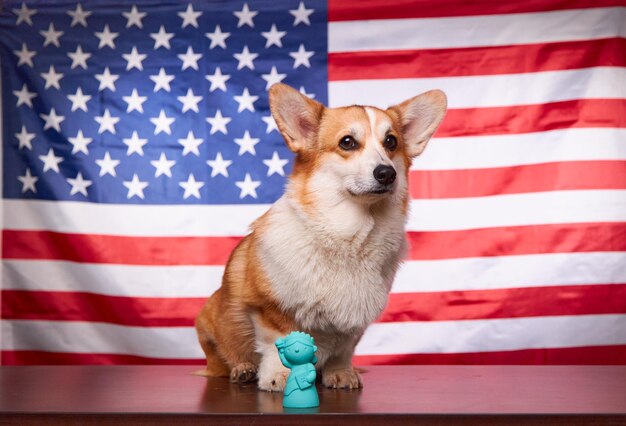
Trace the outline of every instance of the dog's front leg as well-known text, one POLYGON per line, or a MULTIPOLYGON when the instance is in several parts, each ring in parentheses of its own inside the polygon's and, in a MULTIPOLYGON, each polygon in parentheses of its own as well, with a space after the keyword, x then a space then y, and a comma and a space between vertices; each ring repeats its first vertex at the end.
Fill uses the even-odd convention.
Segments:
POLYGON ((258 385, 259 389, 272 392, 273 391, 281 392, 284 390, 287 378, 290 372, 287 368, 283 366, 278 355, 278 352, 273 341, 269 343, 258 344, 257 349, 261 356, 261 360, 258 371, 258 385))
POLYGON ((362 335, 360 332, 356 337, 348 337, 336 347, 334 353, 327 360, 322 369, 322 382, 324 386, 331 388, 357 389, 362 387, 362 379, 359 373, 352 367, 352 358, 355 347, 362 335))
POLYGON ((252 318, 255 330, 255 339, 256 351, 261 357, 257 373, 259 389, 272 392, 283 392, 290 370, 284 367, 279 357, 275 342, 279 337, 283 337, 287 333, 282 333, 269 326, 262 321, 258 315, 253 315, 252 318))

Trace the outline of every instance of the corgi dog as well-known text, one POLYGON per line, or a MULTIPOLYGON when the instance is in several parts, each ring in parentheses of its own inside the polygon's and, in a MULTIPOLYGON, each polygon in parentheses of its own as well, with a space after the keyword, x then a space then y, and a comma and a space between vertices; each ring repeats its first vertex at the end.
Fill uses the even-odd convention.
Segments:
POLYGON ((384 110, 374 107, 353 106, 338 108, 327 108, 285 84, 274 84, 269 91, 270 109, 279 130, 295 157, 293 168, 282 197, 262 216, 251 225, 251 231, 232 252, 226 266, 221 287, 209 298, 196 319, 196 328, 199 342, 206 356, 207 366, 199 374, 210 376, 229 376, 231 381, 240 383, 258 380, 258 388, 268 391, 283 391, 289 371, 281 363, 274 341, 296 330, 312 334, 318 347, 316 368, 321 372, 323 386, 334 388, 362 388, 362 376, 352 367, 352 357, 356 346, 365 330, 383 311, 398 267, 406 252, 405 227, 409 211, 408 174, 412 159, 420 154, 443 119, 447 106, 446 94, 438 90, 429 91, 384 110))

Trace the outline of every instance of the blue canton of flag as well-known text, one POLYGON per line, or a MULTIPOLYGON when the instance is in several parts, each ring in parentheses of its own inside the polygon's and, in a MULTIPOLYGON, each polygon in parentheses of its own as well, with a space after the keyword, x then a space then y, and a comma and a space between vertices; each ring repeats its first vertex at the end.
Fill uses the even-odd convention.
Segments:
POLYGON ((162 4, 140 1, 115 8, 100 1, 71 2, 4 2, 0 23, 0 58, 2 63, 3 143, 3 192, 5 198, 87 201, 104 203, 201 204, 270 203, 280 197, 293 158, 284 143, 269 112, 267 90, 273 83, 284 82, 322 103, 327 103, 327 30, 325 1, 218 1, 162 4))

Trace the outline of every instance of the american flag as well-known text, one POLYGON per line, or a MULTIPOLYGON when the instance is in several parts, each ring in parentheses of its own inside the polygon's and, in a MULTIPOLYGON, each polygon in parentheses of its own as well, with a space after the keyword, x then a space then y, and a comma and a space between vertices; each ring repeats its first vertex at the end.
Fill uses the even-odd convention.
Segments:
POLYGON ((411 216, 408 224, 409 254, 396 279, 386 311, 366 332, 356 351, 356 364, 457 363, 527 364, 626 363, 626 24, 624 0, 537 0, 522 2, 401 0, 392 4, 378 0, 313 0, 177 2, 45 1, 3 2, 0 17, 2 121, 2 245, 1 364, 109 363, 202 364, 203 359, 192 321, 207 297, 218 287, 228 255, 248 229, 248 225, 280 197, 293 160, 268 110, 267 88, 281 81, 332 107, 350 104, 387 106, 436 87, 448 93, 450 111, 436 135, 410 172, 411 216))

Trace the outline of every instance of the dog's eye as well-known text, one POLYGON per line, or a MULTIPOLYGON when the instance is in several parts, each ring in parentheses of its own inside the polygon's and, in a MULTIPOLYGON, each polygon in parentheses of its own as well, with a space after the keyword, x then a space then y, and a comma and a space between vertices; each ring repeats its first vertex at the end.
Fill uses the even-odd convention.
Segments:
POLYGON ((351 136, 345 136, 340 140, 339 144, 340 148, 347 151, 352 150, 354 150, 358 148, 358 142, 351 136))
POLYGON ((384 146, 387 150, 391 151, 395 151, 397 147, 397 138, 393 135, 389 134, 391 135, 387 135, 384 141, 384 146))

